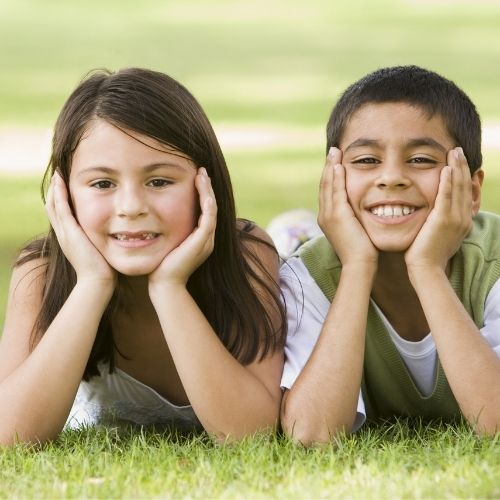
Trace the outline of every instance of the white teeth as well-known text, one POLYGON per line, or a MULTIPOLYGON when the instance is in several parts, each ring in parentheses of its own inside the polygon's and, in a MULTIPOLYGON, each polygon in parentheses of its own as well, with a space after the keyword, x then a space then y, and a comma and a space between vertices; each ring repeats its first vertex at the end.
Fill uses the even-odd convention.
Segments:
POLYGON ((119 233, 114 233, 114 238, 120 241, 133 241, 150 240, 155 238, 156 237, 156 233, 142 233, 137 236, 132 237, 125 234, 119 233))
POLYGON ((400 206, 393 206, 393 216, 395 217, 399 217, 403 215, 403 208, 400 206))
POLYGON ((400 205, 381 205, 371 208, 371 212, 375 215, 382 217, 390 218, 399 217, 413 213, 415 211, 415 207, 406 206, 400 205))

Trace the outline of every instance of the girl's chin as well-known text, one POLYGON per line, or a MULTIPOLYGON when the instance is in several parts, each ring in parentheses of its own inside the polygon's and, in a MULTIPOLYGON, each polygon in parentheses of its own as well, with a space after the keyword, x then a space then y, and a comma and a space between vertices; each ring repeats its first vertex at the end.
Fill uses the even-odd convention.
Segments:
POLYGON ((130 277, 134 277, 147 276, 153 273, 160 263, 151 263, 139 265, 120 265, 111 263, 112 267, 120 274, 124 276, 130 277))

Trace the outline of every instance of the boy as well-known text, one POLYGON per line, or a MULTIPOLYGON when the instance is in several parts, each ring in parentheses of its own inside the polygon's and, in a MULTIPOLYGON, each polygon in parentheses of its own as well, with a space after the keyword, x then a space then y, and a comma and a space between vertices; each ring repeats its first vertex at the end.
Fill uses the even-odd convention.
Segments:
POLYGON ((453 418, 463 414, 479 434, 495 434, 500 426, 500 216, 479 212, 483 172, 481 168, 481 123, 473 103, 453 82, 416 66, 379 69, 349 87, 333 109, 327 128, 328 154, 320 185, 318 222, 325 235, 305 243, 282 269, 283 286, 290 324, 282 384, 285 390, 282 406, 282 425, 285 432, 304 444, 329 441, 339 433, 357 430, 367 418, 420 415, 425 418, 453 418))

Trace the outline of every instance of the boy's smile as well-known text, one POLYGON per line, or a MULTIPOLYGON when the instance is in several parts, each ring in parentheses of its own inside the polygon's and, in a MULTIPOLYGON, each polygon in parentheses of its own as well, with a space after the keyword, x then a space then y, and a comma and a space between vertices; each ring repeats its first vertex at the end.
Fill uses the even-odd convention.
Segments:
POLYGON ((198 211, 198 195, 194 182, 197 170, 192 161, 158 143, 152 139, 130 131, 123 131, 104 120, 97 120, 84 135, 74 154, 70 178, 70 191, 78 221, 87 236, 112 267, 122 274, 133 276, 150 274, 162 261, 167 254, 181 243, 194 230, 198 211))
POLYGON ((442 168, 447 165, 447 152, 457 146, 450 136, 440 116, 436 115, 429 119, 422 110, 404 103, 366 104, 355 112, 345 128, 340 144, 343 155, 342 162, 346 170, 346 188, 349 201, 356 216, 379 251, 404 252, 410 247, 433 207, 437 193, 442 168))

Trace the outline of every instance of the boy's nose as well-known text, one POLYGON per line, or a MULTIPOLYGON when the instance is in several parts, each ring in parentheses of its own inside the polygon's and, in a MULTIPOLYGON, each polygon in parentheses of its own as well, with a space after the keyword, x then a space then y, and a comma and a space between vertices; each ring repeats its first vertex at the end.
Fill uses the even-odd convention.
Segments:
POLYGON ((402 187, 406 187, 410 184, 410 179, 408 178, 405 166, 396 161, 391 161, 383 164, 379 171, 379 175, 377 179, 377 186, 383 188, 402 187))
POLYGON ((145 196, 141 188, 135 187, 127 187, 123 186, 117 194, 116 205, 117 214, 122 217, 137 217, 148 212, 148 208, 145 196))

